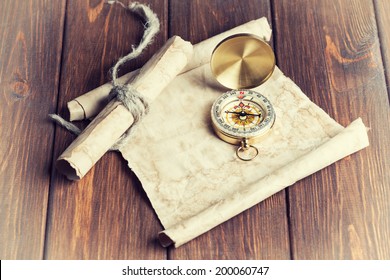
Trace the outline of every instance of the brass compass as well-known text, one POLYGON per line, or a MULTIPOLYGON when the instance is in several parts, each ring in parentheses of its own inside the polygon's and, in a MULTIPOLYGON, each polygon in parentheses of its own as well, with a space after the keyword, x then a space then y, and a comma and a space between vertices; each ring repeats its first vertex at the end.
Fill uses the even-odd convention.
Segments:
POLYGON ((258 155, 258 149, 251 144, 259 142, 260 139, 271 130, 276 118, 274 109, 268 99, 260 93, 249 89, 258 86, 265 82, 272 74, 275 67, 275 57, 271 47, 265 41, 258 37, 250 34, 236 34, 225 39, 217 45, 212 54, 210 65, 212 72, 218 82, 222 85, 232 90, 221 95, 213 104, 211 110, 211 118, 213 127, 218 137, 227 142, 239 146, 236 152, 239 159, 246 161, 250 161, 258 155))

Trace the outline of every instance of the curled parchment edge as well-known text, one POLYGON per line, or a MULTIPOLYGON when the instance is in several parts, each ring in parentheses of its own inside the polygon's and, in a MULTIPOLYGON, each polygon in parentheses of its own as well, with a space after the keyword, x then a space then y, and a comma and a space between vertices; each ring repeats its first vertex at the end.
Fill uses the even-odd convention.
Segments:
POLYGON ((167 247, 172 245, 176 248, 195 238, 257 204, 276 193, 304 178, 330 165, 343 158, 369 146, 369 142, 367 133, 367 129, 360 118, 358 118, 336 135, 315 149, 273 172, 265 176, 256 183, 249 186, 245 191, 245 196, 240 193, 234 195, 223 199, 194 216, 164 230, 158 233, 158 237, 162 246, 167 247), (242 202, 245 197, 245 203, 242 202))

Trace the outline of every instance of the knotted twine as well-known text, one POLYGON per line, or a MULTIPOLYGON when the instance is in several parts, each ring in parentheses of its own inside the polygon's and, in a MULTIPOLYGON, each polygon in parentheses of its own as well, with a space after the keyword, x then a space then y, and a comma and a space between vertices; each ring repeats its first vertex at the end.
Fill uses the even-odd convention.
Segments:
MULTIPOLYGON (((149 103, 145 97, 138 93, 136 89, 129 84, 119 84, 118 79, 118 72, 120 67, 129 61, 134 59, 140 55, 146 47, 152 43, 155 36, 159 31, 160 25, 157 15, 146 5, 135 2, 125 6, 121 1, 107 1, 106 3, 111 5, 117 3, 126 9, 137 14, 145 21, 144 26, 145 31, 141 40, 137 48, 133 45, 131 46, 132 50, 129 54, 119 59, 114 66, 110 70, 112 87, 108 99, 111 100, 115 98, 122 103, 125 108, 132 114, 134 120, 133 124, 118 140, 111 148, 110 150, 119 150, 127 141, 130 135, 135 129, 140 120, 149 112, 149 103)), ((57 114, 49 114, 49 117, 54 121, 74 134, 79 135, 82 131, 72 123, 67 121, 57 114)))

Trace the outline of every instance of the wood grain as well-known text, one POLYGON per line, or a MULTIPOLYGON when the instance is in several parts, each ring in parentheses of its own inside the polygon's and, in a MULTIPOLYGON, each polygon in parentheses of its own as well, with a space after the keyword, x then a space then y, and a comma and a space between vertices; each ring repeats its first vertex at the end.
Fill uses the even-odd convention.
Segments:
POLYGON ((390 1, 386 0, 375 0, 374 2, 375 6, 376 16, 378 27, 379 36, 382 54, 382 57, 386 71, 385 72, 386 77, 389 96, 390 97, 389 84, 390 86, 390 74, 389 70, 390 68, 390 33, 388 31, 390 24, 390 13, 389 15, 390 7, 390 1))
POLYGON ((47 119, 47 114, 56 108, 62 42, 63 22, 65 10, 63 1, 15 1, 8 0, 0 2, 0 128, 0 206, 0 259, 42 259, 48 195, 48 189, 50 178, 50 161, 53 147, 54 127, 47 119))
MULTIPOLYGON (((80 182, 70 182, 53 169, 54 179, 50 189, 50 200, 46 241, 45 259, 162 259, 166 257, 166 251, 154 240, 161 226, 143 191, 139 182, 126 166, 126 162, 116 153, 111 152, 105 155, 80 182)), ((69 1, 67 5, 65 38, 59 104, 60 114, 64 115, 66 103, 77 96, 94 88, 107 81, 107 72, 117 59, 130 51, 132 43, 137 45, 143 33, 142 24, 139 18, 121 8, 119 5, 108 6, 101 1, 69 1)), ((162 30, 151 47, 124 71, 133 70, 140 67, 166 41, 166 1, 146 1, 161 19, 162 30)), ((55 160, 75 137, 62 129, 56 131, 55 160)))
POLYGON ((305 1, 300 5, 296 5, 289 1, 274 1, 276 35, 277 54, 280 68, 289 76, 321 107, 344 126, 361 115, 365 124, 370 128, 369 135, 371 147, 348 157, 300 182, 288 190, 291 230, 292 256, 296 259, 388 259, 390 255, 389 241, 390 237, 390 179, 386 173, 390 166, 389 157, 390 137, 388 128, 389 118, 389 109, 373 6, 371 1, 305 1))
POLYGON ((176 34, 195 43, 250 20, 266 16, 273 25, 273 44, 279 66, 285 74, 293 79, 311 99, 341 124, 346 125, 359 116, 369 128, 370 147, 346 158, 303 180, 177 249, 163 249, 154 238, 162 228, 138 180, 118 153, 107 153, 80 182, 70 182, 52 168, 52 163, 72 141, 75 137, 47 121, 47 114, 57 111, 65 117, 67 101, 108 81, 107 72, 117 59, 130 51, 132 44, 137 44, 142 36, 142 25, 139 19, 116 5, 110 7, 101 0, 52 1, 46 0, 2 0, 0 6, 0 158, 0 259, 289 259, 390 259, 390 178, 387 173, 390 168, 390 111, 389 104, 390 60, 389 1, 385 0, 209 0, 146 0, 162 21, 161 31, 154 43, 142 56, 122 69, 122 73, 138 68, 171 36, 176 34))
MULTIPOLYGON (((262 203, 250 209, 201 236, 177 249, 169 249, 169 259, 286 259, 290 258, 287 221, 285 193, 281 192, 262 203)), ((270 20, 270 7, 268 1, 254 1, 250 0, 242 1, 235 0, 223 1, 181 1, 170 1, 170 35, 177 34, 190 41, 196 43, 246 22, 265 16, 270 20)))

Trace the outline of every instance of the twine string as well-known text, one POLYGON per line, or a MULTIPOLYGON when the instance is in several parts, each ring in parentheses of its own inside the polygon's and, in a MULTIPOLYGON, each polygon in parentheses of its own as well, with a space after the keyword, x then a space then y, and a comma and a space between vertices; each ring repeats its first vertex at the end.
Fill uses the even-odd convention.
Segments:
MULTIPOLYGON (((130 128, 120 137, 110 150, 119 150, 127 141, 130 135, 135 129, 140 120, 149 112, 149 103, 146 98, 141 95, 135 88, 128 84, 118 84, 118 76, 119 68, 129 61, 134 59, 140 55, 146 47, 152 43, 155 36, 160 31, 160 23, 156 14, 147 6, 137 2, 131 3, 127 6, 121 2, 116 0, 114 1, 107 1, 106 4, 119 4, 124 8, 139 15, 145 22, 144 25, 144 33, 142 39, 136 48, 133 44, 132 47, 132 51, 124 57, 120 58, 110 70, 112 81, 112 88, 109 95, 109 100, 115 98, 122 103, 133 116, 134 122, 130 128)), ((82 132, 79 128, 72 123, 67 121, 60 116, 55 114, 50 114, 49 117, 54 121, 72 133, 78 135, 82 132)))

